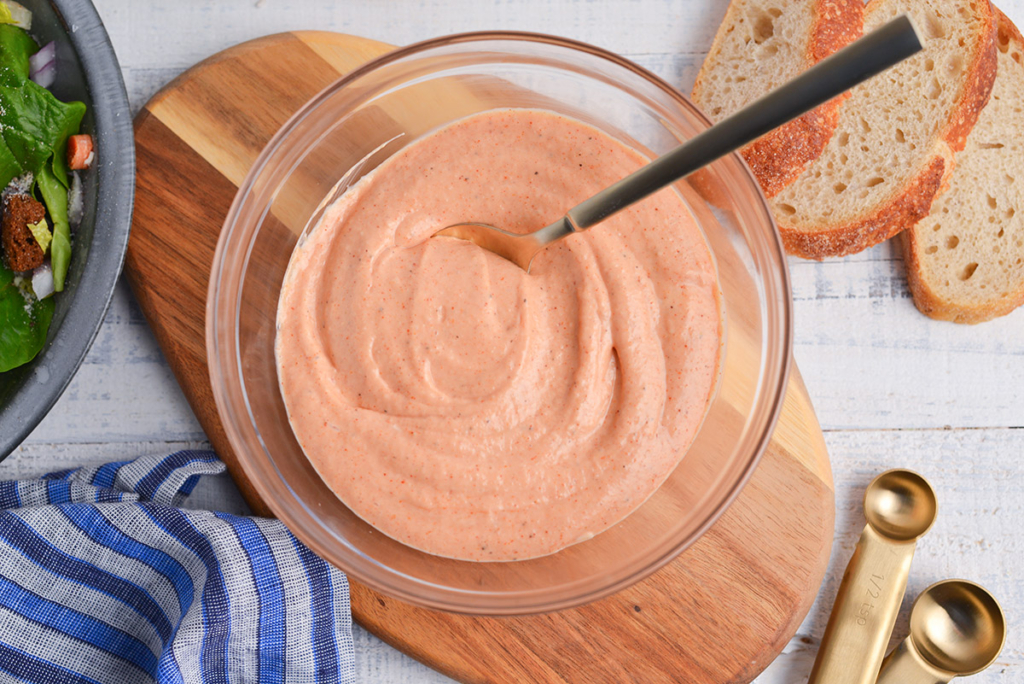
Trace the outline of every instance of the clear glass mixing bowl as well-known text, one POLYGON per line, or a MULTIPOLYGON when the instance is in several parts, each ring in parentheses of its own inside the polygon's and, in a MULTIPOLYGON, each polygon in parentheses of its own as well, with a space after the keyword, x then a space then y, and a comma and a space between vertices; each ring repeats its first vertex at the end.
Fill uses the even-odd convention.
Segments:
POLYGON ((562 609, 600 598, 645 578, 689 547, 716 521, 749 478, 768 442, 784 396, 791 351, 790 285, 781 244, 763 195, 738 155, 726 157, 677 186, 706 234, 717 263, 722 294, 725 336, 719 388, 693 446, 661 488, 632 515, 606 532, 547 557, 506 563, 475 563, 435 557, 398 543, 368 526, 333 495, 305 458, 287 421, 274 359, 275 314, 283 277, 295 242, 339 193, 404 146, 440 126, 480 111, 512 107, 548 109, 589 123, 652 157, 663 153, 709 126, 704 116, 673 87, 628 60, 586 44, 540 35, 508 33, 476 33, 441 38, 391 52, 347 75, 311 100, 271 140, 249 173, 228 215, 213 265, 207 315, 208 357, 216 403, 231 445, 260 496, 299 539, 357 581, 398 599, 438 609, 477 614, 521 614, 562 609))

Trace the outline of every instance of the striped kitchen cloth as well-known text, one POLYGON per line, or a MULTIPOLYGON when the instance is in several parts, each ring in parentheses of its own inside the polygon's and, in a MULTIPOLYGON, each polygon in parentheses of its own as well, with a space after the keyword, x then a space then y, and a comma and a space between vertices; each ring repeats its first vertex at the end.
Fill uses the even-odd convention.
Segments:
POLYGON ((351 683, 355 678, 348 585, 345 575, 314 555, 277 521, 177 508, 203 475, 222 473, 225 467, 212 452, 184 451, 165 456, 52 473, 38 480, 0 482, 0 680, 51 684, 212 683, 351 683))

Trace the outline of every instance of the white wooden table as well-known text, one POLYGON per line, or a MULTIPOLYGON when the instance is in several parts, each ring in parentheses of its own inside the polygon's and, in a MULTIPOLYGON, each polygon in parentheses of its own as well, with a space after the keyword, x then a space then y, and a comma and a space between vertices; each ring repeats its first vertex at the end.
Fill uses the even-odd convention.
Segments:
MULTIPOLYGON (((831 567, 819 599, 791 645, 758 682, 800 682, 806 678, 841 575, 863 523, 860 501, 865 485, 877 473, 889 467, 910 467, 927 476, 938 492, 941 508, 936 526, 920 544, 896 636, 906 634, 909 600, 934 580, 959 576, 980 582, 999 596, 1009 618, 1010 636, 998 663, 972 682, 1024 682, 1024 311, 982 326, 966 327, 930 321, 913 308, 898 252, 888 244, 858 255, 825 263, 790 260, 796 306, 796 356, 825 430, 837 484, 837 527, 831 567)), ((688 91, 725 9, 725 0, 391 0, 339 2, 335 0, 187 0, 170 3, 142 0, 95 0, 115 45, 135 110, 172 77, 201 59, 240 41, 285 30, 313 28, 351 33, 402 44, 442 34, 481 29, 518 29, 562 34, 622 53, 688 91)), ((205 444, 203 436, 127 287, 122 281, 93 349, 61 401, 21 448, 0 465, 1 479, 39 474, 49 470, 205 444)), ((356 628, 358 681, 394 684, 450 681, 356 628)), ((244 509, 227 478, 205 484, 196 503, 244 509)), ((1024 0, 1002 0, 1002 9, 1024 26, 1024 0)))

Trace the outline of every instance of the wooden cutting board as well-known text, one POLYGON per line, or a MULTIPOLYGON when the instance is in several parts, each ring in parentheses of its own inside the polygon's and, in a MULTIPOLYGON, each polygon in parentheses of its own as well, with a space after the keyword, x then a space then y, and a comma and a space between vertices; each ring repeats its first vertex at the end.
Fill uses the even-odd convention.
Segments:
MULTIPOLYGON (((643 682, 747 682, 757 675, 790 640, 815 598, 828 561, 834 522, 833 484, 823 437, 799 374, 794 372, 774 438, 748 486, 715 526, 679 558, 648 579, 620 593, 584 607, 542 616, 494 619, 454 615, 410 606, 352 583, 352 614, 360 624, 398 649, 463 682, 643 682)), ((209 58, 172 82, 145 106, 135 121, 138 173, 136 206, 126 268, 132 288, 196 415, 254 512, 270 515, 242 473, 222 430, 211 392, 204 341, 205 304, 210 267, 221 226, 238 186, 267 140, 304 102, 343 73, 391 48, 380 42, 322 31, 275 35, 245 43, 209 58)))

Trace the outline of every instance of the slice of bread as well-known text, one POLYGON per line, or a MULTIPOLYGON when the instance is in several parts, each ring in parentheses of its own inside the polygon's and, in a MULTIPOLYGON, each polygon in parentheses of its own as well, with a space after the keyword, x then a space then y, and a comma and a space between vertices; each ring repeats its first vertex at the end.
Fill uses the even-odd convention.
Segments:
MULTIPOLYGON (((696 79, 692 94, 693 101, 716 123, 770 91, 782 85, 822 59, 860 36, 863 23, 863 0, 732 0, 710 50, 696 79)), ((836 128, 842 98, 837 98, 767 134, 740 151, 766 195, 772 197, 797 178, 806 165, 820 155, 836 128)))
POLYGON ((1024 39, 1010 20, 999 11, 997 74, 992 94, 957 161, 947 192, 936 198, 929 216, 901 235, 909 282, 917 307, 930 317, 962 323, 978 323, 1004 315, 1024 303, 1024 39))
POLYGON ((948 181, 953 165, 953 153, 960 150, 989 97, 996 70, 996 18, 989 0, 870 0, 865 10, 864 29, 865 33, 906 12, 914 19, 924 43, 924 51, 854 89, 842 107, 836 131, 822 154, 791 184, 770 201, 786 247, 793 254, 813 259, 851 254, 888 239, 926 216, 936 195, 948 181))

